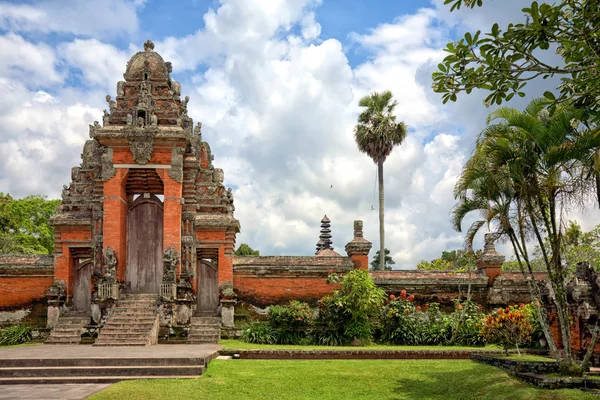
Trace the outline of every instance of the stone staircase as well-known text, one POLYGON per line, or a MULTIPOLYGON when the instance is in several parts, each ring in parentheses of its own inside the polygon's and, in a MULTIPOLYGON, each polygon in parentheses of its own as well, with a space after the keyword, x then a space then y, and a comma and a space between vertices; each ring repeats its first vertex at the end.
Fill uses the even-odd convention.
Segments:
POLYGON ((79 344, 83 331, 83 327, 89 323, 90 318, 85 316, 72 316, 67 315, 59 317, 57 324, 52 331, 45 343, 48 344, 79 344))
POLYGON ((126 294, 119 299, 116 305, 110 312, 107 321, 99 334, 98 338, 93 345, 96 346, 145 346, 157 343, 158 335, 159 321, 157 303, 158 299, 158 295, 150 294, 126 294))
POLYGON ((13 359, 0 359, 0 385, 19 384, 73 384, 112 383, 125 380, 142 379, 153 379, 196 378, 203 373, 210 358, 187 357, 183 358, 90 358, 77 358, 13 359))
POLYGON ((187 343, 189 344, 218 343, 220 339, 221 327, 221 322, 220 318, 212 316, 198 316, 192 317, 187 343))

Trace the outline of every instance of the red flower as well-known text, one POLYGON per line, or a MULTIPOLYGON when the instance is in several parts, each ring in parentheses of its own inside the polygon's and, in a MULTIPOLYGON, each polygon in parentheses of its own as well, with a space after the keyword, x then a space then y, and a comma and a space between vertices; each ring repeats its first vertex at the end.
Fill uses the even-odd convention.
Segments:
POLYGON ((390 300, 395 300, 396 298, 396 296, 392 294, 389 296, 390 300))
POLYGON ((329 272, 329 274, 332 274, 333 273, 333 269, 330 269, 329 272))
POLYGON ((402 299, 406 299, 406 290, 403 289, 400 294, 400 298, 402 299))
POLYGON ((521 309, 525 308, 525 304, 521 303, 520 306, 521 309))
POLYGON ((462 304, 458 304, 458 309, 460 310, 464 309, 463 308, 462 304))
POLYGON ((417 306, 416 309, 417 311, 421 311, 421 307, 419 306, 417 306))
POLYGON ((410 295, 407 299, 408 301, 412 302, 414 299, 414 295, 410 295))

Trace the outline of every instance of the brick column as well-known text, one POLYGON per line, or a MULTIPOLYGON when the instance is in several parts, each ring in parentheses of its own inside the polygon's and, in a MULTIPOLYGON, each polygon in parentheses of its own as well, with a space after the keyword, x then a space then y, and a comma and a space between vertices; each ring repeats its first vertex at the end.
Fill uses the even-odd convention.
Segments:
POLYGON ((372 243, 363 237, 363 221, 357 219, 354 223, 354 239, 346 245, 345 249, 348 255, 351 259, 354 265, 354 269, 367 270, 369 264, 368 259, 368 255, 372 247, 372 243))
POLYGON ((116 170, 115 176, 104 183, 104 203, 103 207, 104 213, 104 223, 103 227, 104 231, 103 250, 106 250, 110 246, 114 251, 117 258, 117 281, 123 281, 125 276, 127 237, 126 239, 127 215, 128 210, 125 183, 125 179, 129 170, 124 168, 120 168, 116 170))
MULTIPOLYGON (((167 169, 157 169, 157 172, 163 181, 164 189, 164 214, 163 237, 163 251, 170 247, 175 248, 177 252, 181 257, 182 204, 182 183, 178 182, 169 175, 167 169)), ((181 262, 177 266, 177 277, 179 278, 181 274, 181 262)))
POLYGON ((495 279, 501 274, 501 270, 505 257, 496 251, 494 245, 495 235, 491 233, 487 233, 485 236, 485 245, 483 254, 475 260, 476 265, 479 272, 485 275, 489 278, 488 284, 492 286, 495 279))

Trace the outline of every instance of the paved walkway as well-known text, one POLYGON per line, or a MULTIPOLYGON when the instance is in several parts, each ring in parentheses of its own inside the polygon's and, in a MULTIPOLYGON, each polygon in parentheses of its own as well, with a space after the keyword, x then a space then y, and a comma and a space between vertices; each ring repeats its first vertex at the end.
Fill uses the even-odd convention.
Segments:
POLYGON ((6 385, 0 386, 0 400, 80 400, 85 399, 95 393, 108 388, 111 384, 68 384, 60 385, 56 384, 54 385, 6 385))
POLYGON ((34 359, 53 358, 57 359, 80 358, 182 358, 186 357, 202 358, 207 357, 219 350, 223 346, 216 344, 188 345, 159 345, 133 347, 123 346, 105 347, 86 345, 47 345, 0 348, 0 359, 34 359))
MULTIPOLYGON (((96 347, 89 345, 47 345, 0 348, 0 359, 28 359, 111 358, 205 358, 219 350, 223 346, 215 344, 205 344, 201 345, 159 345, 140 347, 96 347)), ((93 394, 110 386, 110 384, 74 384, 52 385, 0 385, 0 400, 78 400, 85 399, 93 394)))

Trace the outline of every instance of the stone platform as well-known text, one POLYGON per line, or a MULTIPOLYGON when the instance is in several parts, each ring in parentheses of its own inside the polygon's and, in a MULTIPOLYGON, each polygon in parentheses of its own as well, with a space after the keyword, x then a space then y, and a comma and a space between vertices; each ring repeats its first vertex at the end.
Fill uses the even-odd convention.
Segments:
POLYGON ((205 344, 201 345, 159 345, 144 347, 93 347, 89 345, 48 345, 0 348, 0 385, 32 384, 105 384, 134 379, 183 378, 195 378, 201 375, 209 362, 216 357, 221 346, 214 344, 205 344))

